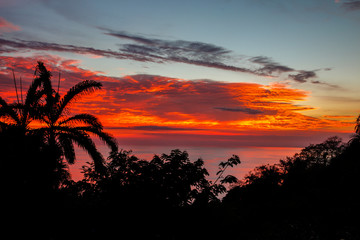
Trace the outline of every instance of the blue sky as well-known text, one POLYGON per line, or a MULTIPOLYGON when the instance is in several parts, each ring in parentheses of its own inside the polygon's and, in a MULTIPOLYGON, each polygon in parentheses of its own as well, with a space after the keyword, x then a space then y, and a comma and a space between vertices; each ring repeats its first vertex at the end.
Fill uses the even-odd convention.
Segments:
MULTIPOLYGON (((350 11, 345 9, 342 2, 326 1, 229 1, 103 1, 48 1, 14 0, 7 4, 3 3, 1 14, 4 18, 21 27, 22 31, 14 32, 8 35, 28 40, 34 40, 93 47, 101 49, 116 49, 124 41, 104 35, 100 27, 158 39, 194 41, 208 43, 223 47, 239 58, 243 57, 266 56, 281 64, 298 69, 311 70, 325 68, 333 68, 332 75, 340 76, 337 71, 343 70, 346 75, 358 75, 354 68, 359 59, 359 52, 358 41, 360 37, 359 24, 360 20, 359 11, 350 11)), ((142 71, 154 74, 161 74, 161 67, 166 74, 170 68, 159 66, 155 71, 144 69, 140 63, 115 62, 113 65, 127 65, 135 64, 134 68, 129 65, 127 70, 137 72, 142 71)), ((330 74, 323 73, 331 84, 339 80, 329 77, 330 74)), ((169 66, 179 72, 182 66, 169 66)), ((109 73, 119 73, 115 70, 109 69, 109 73)), ((197 71, 205 72, 210 69, 201 69, 197 71)), ((233 75, 229 80, 237 81, 233 75)), ((350 82, 356 82, 352 78, 348 77, 350 82)), ((191 78, 191 74, 186 74, 186 78, 191 78)), ((216 78, 223 78, 223 73, 216 78)))

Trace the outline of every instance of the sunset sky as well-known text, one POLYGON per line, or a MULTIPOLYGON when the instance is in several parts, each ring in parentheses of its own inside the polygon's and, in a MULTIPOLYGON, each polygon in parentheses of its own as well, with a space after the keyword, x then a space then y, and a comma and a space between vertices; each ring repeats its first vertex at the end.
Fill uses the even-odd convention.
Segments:
MULTIPOLYGON (((337 135, 347 140, 353 130, 355 120, 360 111, 360 1, 346 0, 304 0, 300 1, 266 0, 149 1, 145 0, 114 1, 66 0, 0 0, 0 96, 11 102, 16 100, 11 69, 14 69, 17 79, 22 78, 25 91, 32 80, 36 62, 40 60, 52 71, 55 87, 60 73, 61 79, 60 92, 64 92, 79 81, 90 79, 103 82, 103 89, 83 99, 73 106, 73 113, 87 112, 98 116, 107 130, 117 137, 120 148, 133 150, 136 155, 149 159, 155 154, 167 153, 172 149, 178 148, 188 151, 193 160, 201 156, 211 170, 220 162, 235 154, 239 155, 242 163, 233 173, 240 177, 256 165, 275 162, 311 143, 319 143, 328 137, 337 135)), ((77 177, 79 167, 88 159, 84 153, 79 152, 79 160, 73 171, 77 177)))

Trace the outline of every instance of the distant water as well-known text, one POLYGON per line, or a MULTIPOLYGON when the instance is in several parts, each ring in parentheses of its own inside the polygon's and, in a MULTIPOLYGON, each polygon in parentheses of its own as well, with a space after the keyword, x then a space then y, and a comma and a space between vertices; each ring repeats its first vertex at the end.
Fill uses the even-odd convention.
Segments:
MULTIPOLYGON (((225 161, 234 154, 239 155, 241 162, 241 164, 233 168, 229 168, 226 170, 226 174, 231 174, 241 179, 251 170, 260 165, 265 164, 272 164, 276 163, 281 159, 283 159, 287 156, 291 156, 301 150, 301 148, 287 147, 283 148, 279 147, 257 147, 235 148, 220 148, 198 147, 184 147, 178 149, 182 150, 186 150, 189 154, 191 161, 195 161, 199 158, 203 159, 205 163, 205 167, 210 173, 209 179, 215 179, 218 169, 218 165, 221 161, 225 161)), ((151 160, 155 154, 161 155, 163 153, 169 154, 171 150, 176 148, 166 147, 156 147, 138 146, 135 148, 123 148, 124 150, 128 150, 132 149, 134 155, 142 159, 151 160)), ((70 167, 73 180, 82 180, 81 167, 91 160, 84 151, 78 149, 76 150, 77 156, 77 160, 75 164, 70 167)), ((104 157, 107 157, 107 151, 105 146, 101 145, 100 148, 104 155, 104 157)))

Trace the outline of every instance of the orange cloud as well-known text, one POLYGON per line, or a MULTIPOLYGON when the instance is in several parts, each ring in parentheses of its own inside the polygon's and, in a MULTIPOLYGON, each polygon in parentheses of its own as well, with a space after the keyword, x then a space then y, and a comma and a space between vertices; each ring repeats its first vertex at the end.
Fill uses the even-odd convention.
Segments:
MULTIPOLYGON (((102 73, 80 68, 77 61, 67 60, 54 56, 44 56, 43 60, 54 75, 54 86, 57 86, 57 72, 61 71, 61 83, 60 92, 63 93, 77 82, 87 79, 101 81, 104 86, 102 90, 84 98, 73 106, 73 113, 80 112, 87 112, 97 115, 108 129, 118 136, 141 141, 148 139, 166 139, 165 134, 186 134, 178 138, 185 141, 186 136, 196 139, 200 136, 221 139, 226 144, 230 141, 237 141, 240 136, 259 133, 274 134, 275 132, 283 134, 287 131, 347 131, 353 127, 349 122, 339 121, 335 118, 317 118, 304 115, 304 111, 313 109, 313 107, 300 104, 308 97, 309 92, 298 89, 294 89, 282 84, 272 84, 266 85, 251 83, 236 83, 207 80, 188 80, 150 75, 135 75, 118 78, 114 77, 103 76, 102 73)), ((1 82, 0 95, 11 100, 15 99, 12 77, 8 68, 15 68, 16 74, 22 76, 26 87, 31 80, 36 60, 32 58, 25 58, 0 56, 0 62, 3 67, 0 72, 1 82)))
POLYGON ((111 110, 104 113, 110 124, 116 122, 116 125, 132 127, 132 126, 153 125, 176 127, 190 127, 200 129, 211 129, 215 130, 228 129, 239 131, 254 129, 284 130, 295 129, 309 130, 314 129, 330 129, 336 127, 345 127, 341 122, 310 117, 300 113, 301 111, 314 109, 309 106, 298 105, 297 103, 305 100, 308 95, 305 91, 289 88, 283 85, 264 85, 249 83, 230 83, 205 80, 185 80, 149 75, 136 75, 122 78, 116 82, 104 83, 108 87, 103 94, 107 96, 106 104, 111 110))

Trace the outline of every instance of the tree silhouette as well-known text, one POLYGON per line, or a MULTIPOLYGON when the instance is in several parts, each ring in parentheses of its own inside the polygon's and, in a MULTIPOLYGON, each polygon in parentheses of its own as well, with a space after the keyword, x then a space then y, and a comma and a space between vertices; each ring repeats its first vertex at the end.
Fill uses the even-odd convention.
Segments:
POLYGON ((360 113, 356 120, 354 129, 355 131, 355 132, 351 138, 349 142, 349 148, 359 148, 360 146, 360 113))
MULTIPOLYGON (((43 96, 45 92, 44 90, 49 88, 48 83, 49 76, 47 76, 42 73, 34 78, 34 79, 30 85, 26 95, 25 102, 21 101, 20 103, 18 96, 17 97, 18 101, 9 105, 1 96, 0 99, 0 126, 3 128, 11 127, 15 127, 21 129, 25 132, 29 132, 31 129, 28 128, 29 123, 33 120, 39 118, 39 107, 40 101, 43 96)), ((39 62, 37 68, 38 69, 44 67, 43 63, 39 62)), ((14 77, 14 82, 16 82, 15 75, 14 77)), ((36 75, 36 70, 34 74, 36 75)))
POLYGON ((68 92, 63 97, 51 87, 51 73, 45 67, 43 63, 39 62, 37 68, 38 73, 44 80, 46 88, 44 88, 45 102, 41 107, 39 120, 47 125, 36 130, 43 135, 53 152, 57 152, 65 158, 69 164, 73 164, 76 159, 74 147, 74 143, 82 148, 89 153, 95 164, 96 170, 100 171, 103 170, 103 165, 104 159, 102 155, 97 149, 90 135, 94 135, 98 137, 114 151, 117 151, 117 144, 115 139, 109 134, 103 131, 103 126, 97 117, 87 113, 79 114, 69 117, 67 116, 70 111, 71 104, 82 96, 94 92, 102 87, 102 83, 91 80, 86 80, 79 83, 70 88, 68 92))
POLYGON ((240 239, 360 239, 360 222, 358 217, 360 213, 358 188, 360 184, 360 114, 356 121, 355 133, 348 143, 343 143, 339 137, 332 137, 319 144, 311 144, 292 156, 282 160, 275 164, 256 167, 240 183, 233 175, 224 176, 225 170, 241 163, 239 157, 234 155, 226 161, 220 162, 215 181, 211 181, 202 159, 191 162, 187 151, 173 150, 168 154, 156 155, 149 161, 140 159, 128 151, 118 150, 116 142, 104 129, 98 118, 88 113, 70 115, 71 105, 83 96, 102 88, 101 83, 89 80, 78 83, 62 96, 52 86, 51 75, 42 62, 38 62, 33 80, 24 99, 17 96, 15 103, 9 103, 0 97, 0 189, 5 205, 16 219, 15 230, 22 229, 29 237, 49 239, 62 239, 72 237, 76 239, 107 239, 123 237, 134 239, 218 239, 236 236, 240 239), (75 144, 87 151, 94 161, 83 167, 84 179, 76 182, 69 179, 68 166, 76 161, 74 148, 75 144), (91 136, 97 136, 113 150, 106 162, 97 148, 91 136), (43 125, 34 128, 31 121, 36 121, 43 125), (224 184, 234 184, 232 189, 228 191, 224 184), (225 197, 220 202, 219 195, 225 193, 225 197))
POLYGON ((360 115, 359 115, 356 121, 355 129, 355 133, 360 134, 360 115))
POLYGON ((79 83, 74 86, 62 97, 53 89, 51 81, 51 73, 46 68, 42 62, 38 62, 35 72, 35 77, 28 90, 24 102, 19 100, 15 103, 9 104, 0 96, 0 134, 2 158, 2 169, 15 169, 23 174, 18 176, 18 185, 24 184, 31 188, 40 185, 47 184, 49 188, 57 188, 59 184, 69 177, 67 165, 63 160, 65 158, 69 164, 73 164, 76 158, 74 148, 74 143, 86 150, 92 158, 98 171, 103 169, 102 165, 104 160, 102 155, 97 149, 90 135, 95 135, 105 142, 110 147, 112 151, 117 151, 117 144, 114 138, 107 133, 103 131, 103 126, 95 116, 85 113, 67 117, 70 110, 70 104, 76 101, 82 96, 101 88, 101 83, 91 80, 87 80, 79 83), (31 121, 37 121, 41 123, 40 127, 30 127, 31 121))
POLYGON ((360 211, 358 203, 360 199, 357 189, 360 184, 359 176, 360 170, 360 143, 352 139, 348 144, 344 143, 337 137, 332 137, 319 144, 311 144, 292 156, 271 165, 264 165, 256 168, 245 177, 241 184, 228 191, 222 202, 224 207, 236 213, 232 219, 238 219, 238 225, 244 225, 240 237, 245 239, 356 239, 360 237, 359 229, 360 223, 355 217, 360 211))
MULTIPOLYGON (((13 181, 6 181, 1 183, 8 185, 9 189, 14 188, 14 191, 21 192, 32 191, 36 188, 42 190, 51 188, 53 181, 57 181, 51 173, 55 170, 48 161, 48 155, 44 152, 45 146, 43 137, 37 133, 35 129, 28 127, 32 121, 40 118, 40 109, 42 98, 43 98, 47 82, 45 77, 37 74, 30 85, 26 95, 25 100, 21 97, 21 103, 17 95, 17 102, 9 104, 0 96, 0 132, 1 168, 3 171, 3 177, 8 180, 10 179, 13 181)), ((14 82, 16 83, 15 75, 14 82)))
MULTIPOLYGON (((219 236, 225 236, 220 231, 215 234, 207 229, 220 215, 217 210, 221 203, 218 198, 219 194, 226 192, 225 182, 231 179, 233 183, 234 177, 224 177, 220 183, 214 183, 208 179, 208 172, 205 167, 202 159, 191 161, 187 152, 176 149, 167 154, 156 155, 149 161, 140 159, 133 155, 131 151, 120 150, 119 152, 112 152, 105 164, 105 174, 101 175, 95 170, 94 161, 83 166, 84 180, 76 182, 71 182, 61 190, 68 193, 76 194, 78 203, 85 210, 81 211, 90 214, 91 219, 115 219, 100 225, 92 226, 92 231, 101 232, 102 238, 120 236, 133 239, 182 239, 186 238, 195 239, 200 238, 213 239, 214 235, 219 236)), ((222 166, 227 165, 231 167, 239 164, 239 159, 235 154, 227 162, 223 162, 222 166)))
MULTIPOLYGON (((190 161, 189 156, 187 152, 176 149, 170 152, 170 154, 155 155, 151 161, 141 160, 135 156, 131 155, 131 151, 125 151, 113 152, 105 166, 106 168, 106 175, 102 176, 95 171, 94 164, 89 164, 83 167, 85 180, 89 185, 85 188, 89 192, 97 194, 107 198, 111 196, 109 201, 122 202, 128 202, 123 205, 158 205, 176 207, 181 207, 193 205, 201 205, 205 206, 213 202, 218 201, 217 197, 220 193, 224 193, 227 190, 223 184, 236 182, 236 177, 227 175, 220 184, 213 183, 205 178, 209 175, 204 166, 204 162, 201 158, 194 162, 190 161)), ((235 155, 226 162, 220 163, 232 167, 240 163, 239 157, 235 155)))
MULTIPOLYGON (((217 181, 221 179, 223 174, 227 168, 228 167, 234 167, 232 166, 242 163, 237 155, 233 155, 232 157, 228 159, 228 161, 219 163, 219 170, 216 175, 218 175, 218 178, 217 178, 214 183, 215 185, 217 181)), ((227 175, 223 180, 222 178, 221 183, 236 183, 237 181, 238 180, 231 175, 227 175)))

